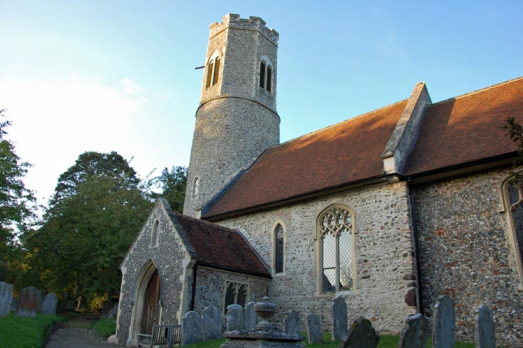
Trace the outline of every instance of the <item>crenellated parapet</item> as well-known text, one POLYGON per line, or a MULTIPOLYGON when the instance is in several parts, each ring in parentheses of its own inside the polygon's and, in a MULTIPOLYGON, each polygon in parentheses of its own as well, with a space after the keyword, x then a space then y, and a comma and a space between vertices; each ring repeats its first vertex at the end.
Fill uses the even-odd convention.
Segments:
POLYGON ((237 29, 244 30, 258 31, 268 39, 275 45, 277 46, 279 37, 279 34, 276 30, 267 28, 266 23, 261 17, 251 16, 247 19, 242 18, 237 14, 228 14, 224 16, 221 23, 214 23, 210 25, 210 39, 227 28, 233 28, 237 29))

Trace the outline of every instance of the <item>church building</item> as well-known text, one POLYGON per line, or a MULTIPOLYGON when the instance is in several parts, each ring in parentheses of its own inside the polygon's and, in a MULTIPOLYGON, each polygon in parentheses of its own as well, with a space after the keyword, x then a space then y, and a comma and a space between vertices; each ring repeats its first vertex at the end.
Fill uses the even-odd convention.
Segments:
POLYGON ((281 321, 284 312, 294 309, 302 315, 319 314, 325 331, 330 329, 332 299, 341 295, 347 303, 349 322, 361 316, 370 319, 378 332, 399 334, 408 316, 420 312, 430 318, 436 297, 450 295, 456 309, 456 339, 472 342, 477 308, 484 303, 493 310, 498 343, 518 348, 523 340, 523 189, 509 180, 519 148, 506 137, 502 127, 509 116, 523 124, 523 77, 442 101, 432 102, 426 83, 418 83, 406 99, 342 122, 280 144, 280 118, 276 106, 278 67, 277 52, 279 34, 258 17, 243 19, 231 13, 211 26, 200 102, 197 111, 183 215, 172 210, 165 200, 158 201, 123 261, 117 333, 120 344, 137 345, 138 333, 150 332, 153 324, 180 324, 184 313, 193 310, 201 313, 206 306, 216 306, 225 316, 228 305, 256 302, 266 295, 279 307, 275 322, 281 321))

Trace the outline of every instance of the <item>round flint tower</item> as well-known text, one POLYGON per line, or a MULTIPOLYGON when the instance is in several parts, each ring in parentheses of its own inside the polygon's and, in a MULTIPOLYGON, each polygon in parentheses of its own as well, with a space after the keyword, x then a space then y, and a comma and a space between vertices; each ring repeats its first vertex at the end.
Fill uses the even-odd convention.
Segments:
POLYGON ((199 217, 199 211, 227 185, 241 169, 247 167, 267 148, 278 144, 280 119, 276 110, 278 32, 267 28, 264 21, 257 17, 242 19, 236 14, 227 14, 221 23, 215 23, 211 25, 200 103, 196 113, 196 121, 189 168, 184 210, 184 214, 199 217))

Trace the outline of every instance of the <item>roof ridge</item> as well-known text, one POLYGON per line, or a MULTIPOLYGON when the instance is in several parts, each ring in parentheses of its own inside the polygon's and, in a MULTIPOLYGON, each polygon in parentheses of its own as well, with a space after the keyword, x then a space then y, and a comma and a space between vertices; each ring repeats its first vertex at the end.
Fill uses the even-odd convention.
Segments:
POLYGON ((283 145, 300 139, 313 134, 318 133, 327 129, 332 128, 344 123, 349 122, 362 117, 379 111, 386 108, 390 107, 408 100, 408 98, 406 98, 391 104, 389 104, 371 111, 352 117, 336 123, 317 130, 306 133, 298 137, 291 139, 279 144, 269 148, 267 150, 276 148, 283 145))
POLYGON ((196 222, 203 223, 203 224, 221 228, 221 229, 225 229, 231 231, 229 232, 234 232, 238 233, 238 231, 237 229, 233 229, 228 227, 217 224, 201 219, 197 218, 177 212, 173 210, 175 214, 175 215, 179 215, 192 220, 196 222))
POLYGON ((432 103, 429 107, 447 102, 453 100, 459 99, 470 96, 476 94, 488 91, 488 90, 500 87, 500 86, 515 82, 523 79, 523 76, 521 76, 516 78, 505 81, 489 86, 472 91, 464 94, 449 98, 446 99, 435 103, 432 103))

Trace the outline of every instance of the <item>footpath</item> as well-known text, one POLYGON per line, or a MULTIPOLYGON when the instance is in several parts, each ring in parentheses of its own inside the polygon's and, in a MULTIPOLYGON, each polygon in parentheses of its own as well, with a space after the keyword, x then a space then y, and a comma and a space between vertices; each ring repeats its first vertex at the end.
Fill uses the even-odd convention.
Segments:
POLYGON ((66 322, 64 327, 59 328, 58 330, 51 334, 45 346, 47 348, 70 348, 74 347, 83 348, 97 348, 124 347, 118 345, 112 344, 98 337, 92 326, 97 318, 85 317, 81 317, 73 319, 66 322))

